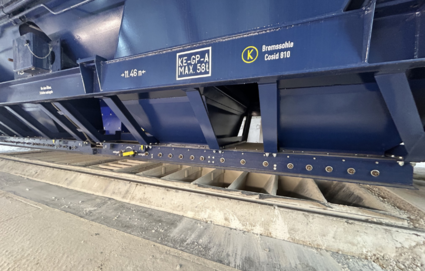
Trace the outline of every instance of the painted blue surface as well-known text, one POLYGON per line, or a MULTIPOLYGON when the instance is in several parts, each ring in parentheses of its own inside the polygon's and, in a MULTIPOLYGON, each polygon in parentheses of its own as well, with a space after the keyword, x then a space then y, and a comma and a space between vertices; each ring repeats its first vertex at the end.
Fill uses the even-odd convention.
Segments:
POLYGON ((151 134, 161 142, 166 143, 176 142, 181 143, 206 144, 204 136, 187 97, 177 97, 173 98, 151 99, 146 99, 127 101, 122 101, 135 118, 139 125, 146 131, 151 134))
MULTIPOLYGON (((102 68, 101 83, 103 92, 111 92, 120 90, 143 89, 165 86, 174 86, 182 84, 226 81, 241 78, 259 78, 267 76, 275 76, 313 71, 322 71, 328 69, 337 69, 342 67, 360 65, 365 61, 363 53, 366 49, 364 46, 365 30, 364 24, 371 24, 371 16, 365 16, 366 11, 360 10, 341 16, 337 16, 321 20, 314 24, 306 23, 282 28, 271 32, 224 41, 217 41, 213 43, 174 52, 170 52, 114 61, 104 64, 102 68), (183 80, 177 80, 178 62, 177 54, 198 49, 205 49, 211 47, 211 76, 205 77, 199 77, 183 80), (255 46, 258 51, 258 58, 252 63, 245 63, 242 58, 242 54, 248 46, 255 46), (286 43, 291 43, 292 47, 264 52, 262 51, 262 47, 286 43), (126 78, 122 76, 123 72, 135 69, 147 71, 141 76, 126 78), (279 59, 273 60, 266 60, 266 56, 271 56, 275 53, 279 54, 279 59), (280 57, 286 53, 286 57, 280 57)), ((193 70, 198 68, 194 65, 193 70)))
MULTIPOLYGON (((278 139, 279 121, 279 116, 281 115, 279 112, 279 97, 278 86, 276 82, 271 84, 267 84, 259 85, 260 106, 261 110, 261 120, 263 135, 264 151, 271 153, 277 153, 279 149, 278 139)), ((286 131, 281 132, 286 134, 286 131)))
POLYGON ((37 147, 40 143, 45 145, 45 149, 56 149, 65 148, 70 151, 104 155, 118 155, 119 151, 126 150, 133 150, 137 152, 134 158, 146 161, 151 160, 166 163, 174 163, 219 168, 256 172, 266 172, 279 175, 287 175, 291 176, 340 181, 378 185, 405 187, 412 185, 413 167, 408 163, 402 166, 392 159, 384 158, 332 156, 295 153, 280 153, 275 156, 265 157, 263 153, 255 152, 244 152, 228 150, 220 153, 212 150, 161 146, 152 146, 145 149, 150 155, 145 155, 145 150, 141 152, 140 145, 120 143, 116 144, 105 143, 106 148, 100 149, 94 149, 80 141, 66 140, 56 140, 53 144, 51 140, 35 139, 29 142, 26 139, 0 136, 1 144, 30 147, 37 147), (347 168, 355 168, 356 172, 353 176, 347 173, 347 168), (381 173, 376 177, 371 175, 371 170, 377 170, 381 173), (330 173, 325 171, 325 166, 332 166, 334 170, 330 173), (314 168, 308 172, 305 167, 308 163, 314 168), (293 169, 287 169, 287 163, 295 164, 293 169), (268 161, 269 165, 266 169, 263 165, 263 161, 268 161), (240 165, 241 158, 248 162, 244 165, 240 165), (220 158, 225 158, 224 164, 220 162, 220 158), (195 160, 189 159, 192 154, 195 160), (167 154, 173 154, 170 159, 167 154), (276 163, 276 169, 272 169, 276 163), (199 160, 202 155, 203 161, 199 160), (183 158, 178 158, 182 154, 183 158), (159 152, 162 156, 158 157, 159 152))
POLYGON ((215 38, 256 30, 299 22, 304 20, 317 18, 342 13, 349 0, 328 0, 324 1, 308 0, 287 1, 275 0, 262 1, 252 0, 217 0, 213 1, 185 0, 180 1, 166 0, 147 1, 143 0, 127 0, 115 58, 124 57, 181 45, 194 43, 215 38))
POLYGON ((283 148, 292 149, 317 150, 332 152, 338 150, 344 152, 368 153, 383 154, 388 150, 400 144, 401 141, 396 128, 378 87, 374 82, 369 84, 288 89, 281 89, 279 97, 280 112, 279 139, 279 145, 283 148))
POLYGON ((123 127, 122 128, 122 123, 112 110, 102 101, 101 102, 101 110, 103 126, 105 131, 105 134, 109 135, 113 135, 117 132, 121 132, 123 127))

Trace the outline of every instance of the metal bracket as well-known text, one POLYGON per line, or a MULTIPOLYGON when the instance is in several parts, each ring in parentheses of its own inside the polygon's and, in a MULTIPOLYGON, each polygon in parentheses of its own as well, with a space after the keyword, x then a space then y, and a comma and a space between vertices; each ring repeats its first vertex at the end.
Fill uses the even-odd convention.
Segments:
POLYGON ((96 81, 96 79, 99 86, 101 92, 101 88, 100 81, 100 62, 102 61, 106 61, 106 59, 96 55, 96 56, 78 60, 77 63, 78 63, 82 79, 84 88, 86 93, 93 93, 94 91, 94 85, 96 81), (98 78, 93 78, 96 76, 98 78))

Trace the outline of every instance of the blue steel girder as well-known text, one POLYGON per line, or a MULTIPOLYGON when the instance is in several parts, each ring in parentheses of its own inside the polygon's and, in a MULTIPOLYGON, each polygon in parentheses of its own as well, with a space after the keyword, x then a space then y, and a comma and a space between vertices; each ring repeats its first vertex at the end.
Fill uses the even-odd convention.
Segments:
POLYGON ((198 90, 194 89, 188 89, 186 93, 194 113, 198 121, 205 138, 210 149, 219 149, 220 147, 213 128, 208 115, 207 108, 198 90))
POLYGON ((57 109, 52 106, 51 104, 46 103, 43 103, 39 104, 40 111, 41 110, 55 122, 60 126, 70 135, 75 139, 78 140, 84 140, 85 138, 83 134, 79 131, 77 129, 67 118, 62 115, 59 114, 57 109))
POLYGON ((112 92, 120 90, 137 90, 170 86, 175 87, 187 84, 222 82, 243 79, 245 84, 248 79, 259 83, 267 77, 274 77, 347 68, 357 66, 367 66, 366 60, 373 19, 373 5, 368 8, 362 9, 324 18, 318 21, 300 23, 289 27, 283 27, 254 32, 227 38, 223 38, 197 44, 191 44, 189 48, 179 47, 170 49, 165 52, 152 53, 107 61, 102 63, 101 78, 101 86, 102 92, 112 92), (125 76, 134 70, 146 72, 141 75, 125 76), (280 49, 272 49, 271 45, 281 45, 280 49))
MULTIPOLYGON (((400 166, 395 159, 386 157, 356 156, 340 156, 284 152, 273 155, 266 156, 261 152, 237 151, 227 150, 223 152, 201 148, 189 148, 171 147, 164 145, 153 145, 147 150, 138 154, 133 158, 145 161, 156 161, 166 163, 186 164, 203 167, 210 167, 227 169, 254 172, 309 178, 371 184, 401 187, 412 186, 413 168, 410 162, 400 166), (355 174, 350 174, 346 171, 350 168, 355 168, 355 174), (331 172, 325 170, 326 167, 333 167, 331 172), (218 162, 224 157, 224 162, 218 162), (307 170, 306 165, 311 165, 307 170), (290 163, 293 167, 287 167, 290 163), (269 165, 265 166, 264 161, 269 165)), ((79 152, 104 155, 118 155, 119 151, 128 150, 139 152, 139 145, 127 143, 103 143, 104 149, 93 148, 88 144, 80 141, 66 140, 57 140, 53 143, 49 139, 10 137, 0 136, 0 144, 5 145, 28 147, 32 148, 59 149, 65 149, 72 152, 79 152)))
POLYGON ((104 97, 103 100, 119 119, 129 131, 138 142, 143 145, 157 143, 157 140, 152 136, 148 136, 140 126, 122 102, 116 95, 111 97, 104 97))
POLYGON ((394 73, 376 74, 375 78, 393 120, 406 149, 408 155, 403 159, 408 162, 415 161, 421 161, 425 160, 425 134, 421 119, 405 72, 394 73))
POLYGON ((27 133, 16 123, 7 118, 3 117, 3 113, 2 115, 0 111, 0 124, 1 126, 6 128, 11 133, 7 132, 7 134, 11 136, 15 135, 16 136, 23 137, 27 135, 27 133))
POLYGON ((50 132, 40 123, 33 117, 24 110, 18 105, 14 105, 10 106, 5 106, 5 108, 21 122, 29 128, 34 132, 39 135, 46 138, 53 138, 53 136, 51 132, 50 132))
POLYGON ((85 117, 76 110, 71 104, 64 102, 55 102, 54 104, 60 111, 63 114, 68 118, 74 123, 76 124, 81 131, 81 132, 85 133, 88 137, 97 142, 101 142, 104 140, 104 136, 97 131, 95 127, 93 127, 91 123, 85 119, 85 117))

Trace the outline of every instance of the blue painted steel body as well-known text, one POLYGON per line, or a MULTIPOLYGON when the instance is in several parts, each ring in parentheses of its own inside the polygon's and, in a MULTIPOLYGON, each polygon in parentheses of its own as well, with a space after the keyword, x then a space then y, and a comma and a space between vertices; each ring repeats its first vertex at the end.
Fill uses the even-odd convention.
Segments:
MULTIPOLYGON (((425 161, 425 77, 423 72, 425 67, 424 3, 414 0, 367 0, 363 1, 335 0, 320 1, 312 0, 291 1, 287 0, 181 1, 114 0, 110 1, 95 1, 57 15, 38 9, 25 14, 26 21, 3 26, 0 38, 0 132, 5 134, 0 143, 36 147, 57 148, 37 138, 33 144, 17 137, 45 137, 51 139, 65 138, 71 143, 62 143, 62 148, 113 155, 113 151, 133 146, 122 141, 136 142, 135 146, 152 144, 148 156, 137 157, 144 159, 156 159, 158 153, 167 151, 173 154, 171 161, 235 169, 339 180, 409 186, 412 182, 412 166, 406 162, 425 161), (54 58, 48 59, 62 70, 34 76, 13 72, 12 48, 13 40, 25 35, 43 35, 62 46, 61 60, 69 59, 68 66, 56 64, 54 58), (254 115, 262 116, 263 145, 257 150, 239 149, 216 153, 231 144, 247 140, 247 131, 238 136, 244 117, 249 120, 254 115), (185 154, 183 159, 173 160, 184 150, 179 148, 182 144, 197 158, 205 152, 216 160, 193 161, 185 154), (348 166, 357 169, 354 177, 347 173, 348 166), (330 174, 323 169, 331 165, 335 170, 330 174), (371 176, 371 170, 379 170, 379 177, 371 176), (263 167, 264 160, 276 166, 263 167), (314 166, 312 172, 305 169, 307 164, 314 166), (296 165, 292 170, 287 167, 288 162, 296 165), (225 158, 225 164, 217 162, 220 157, 225 158), (243 166, 240 162, 241 156, 247 161, 243 166), (90 142, 86 144, 72 139, 90 142)), ((45 4, 54 10, 61 10, 77 1, 46 0, 45 4)))
POLYGON ((259 86, 260 106, 262 109, 262 125, 263 133, 264 151, 271 153, 277 153, 279 146, 278 140, 279 110, 279 102, 278 87, 276 83, 260 85, 259 86))

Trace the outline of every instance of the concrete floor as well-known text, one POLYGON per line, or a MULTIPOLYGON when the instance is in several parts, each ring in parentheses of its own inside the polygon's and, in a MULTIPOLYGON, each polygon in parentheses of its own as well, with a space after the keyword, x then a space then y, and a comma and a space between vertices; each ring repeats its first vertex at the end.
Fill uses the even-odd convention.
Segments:
POLYGON ((369 261, 341 254, 308 247, 288 242, 228 228, 168 213, 76 191, 0 172, 0 270, 195 270, 274 270, 382 270, 379 266, 369 261))
POLYGON ((229 267, 174 249, 86 220, 65 212, 50 208, 44 205, 0 191, 0 270, 136 270, 235 270, 229 267))

